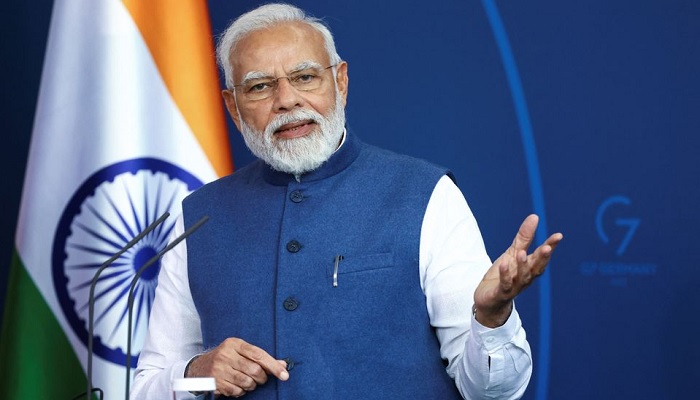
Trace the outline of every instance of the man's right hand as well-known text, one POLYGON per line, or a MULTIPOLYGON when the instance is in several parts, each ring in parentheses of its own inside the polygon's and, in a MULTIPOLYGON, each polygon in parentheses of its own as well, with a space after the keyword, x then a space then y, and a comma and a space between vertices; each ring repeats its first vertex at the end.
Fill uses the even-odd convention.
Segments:
POLYGON ((191 362, 186 372, 186 377, 214 377, 216 381, 216 394, 237 397, 243 396, 247 392, 253 391, 257 386, 265 383, 269 375, 273 375, 284 382, 289 379, 285 361, 275 359, 262 349, 237 338, 228 338, 214 349, 198 357, 191 362))

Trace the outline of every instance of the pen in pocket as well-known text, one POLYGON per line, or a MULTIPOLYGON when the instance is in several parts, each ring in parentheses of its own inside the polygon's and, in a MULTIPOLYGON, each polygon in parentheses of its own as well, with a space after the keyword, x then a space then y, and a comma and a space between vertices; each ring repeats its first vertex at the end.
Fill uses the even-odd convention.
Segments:
POLYGON ((340 261, 344 259, 344 256, 340 255, 336 255, 335 257, 333 275, 333 287, 337 287, 338 285, 338 272, 340 261))

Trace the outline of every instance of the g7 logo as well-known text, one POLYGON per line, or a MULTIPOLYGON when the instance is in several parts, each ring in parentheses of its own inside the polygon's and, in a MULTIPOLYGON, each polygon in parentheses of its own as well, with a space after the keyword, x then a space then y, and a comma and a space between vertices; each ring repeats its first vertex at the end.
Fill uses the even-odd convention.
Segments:
MULTIPOLYGON (((604 201, 599 207, 596 214, 596 229, 599 236, 605 244, 609 244, 610 240, 604 229, 603 224, 604 215, 609 207, 615 204, 622 204, 628 206, 632 203, 629 198, 622 196, 612 196, 604 201)), ((625 251, 632 239, 636 230, 640 223, 640 218, 619 218, 614 220, 616 225, 622 227, 627 227, 627 231, 623 239, 620 243, 616 251, 616 255, 621 256, 625 251)))

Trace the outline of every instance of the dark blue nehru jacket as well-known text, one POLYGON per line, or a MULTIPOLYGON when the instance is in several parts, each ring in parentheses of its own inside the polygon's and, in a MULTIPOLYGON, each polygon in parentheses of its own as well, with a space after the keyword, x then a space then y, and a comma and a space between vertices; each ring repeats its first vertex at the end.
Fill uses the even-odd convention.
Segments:
POLYGON ((186 227, 207 214, 211 220, 187 241, 189 279, 193 298, 201 319, 204 347, 213 348, 229 337, 237 337, 264 349, 276 358, 290 360, 290 379, 285 383, 274 379, 245 396, 249 399, 447 399, 460 397, 440 358, 438 341, 431 326, 419 280, 419 250, 420 232, 426 206, 437 181, 448 172, 424 161, 388 152, 361 142, 351 133, 344 144, 323 166, 296 181, 293 176, 277 172, 258 161, 201 188, 182 202, 186 227), (337 277, 333 278, 337 259, 337 277))

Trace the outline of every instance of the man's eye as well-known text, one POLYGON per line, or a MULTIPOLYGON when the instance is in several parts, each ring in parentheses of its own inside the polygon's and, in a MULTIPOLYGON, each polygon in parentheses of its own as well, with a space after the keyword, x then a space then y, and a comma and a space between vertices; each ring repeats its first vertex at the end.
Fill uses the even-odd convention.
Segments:
POLYGON ((271 86, 270 82, 259 82, 261 83, 254 84, 248 87, 247 92, 259 92, 264 91, 270 88, 271 86))
POLYGON ((300 84, 307 84, 313 82, 317 77, 317 75, 313 74, 303 74, 298 76, 294 77, 294 81, 300 84))

